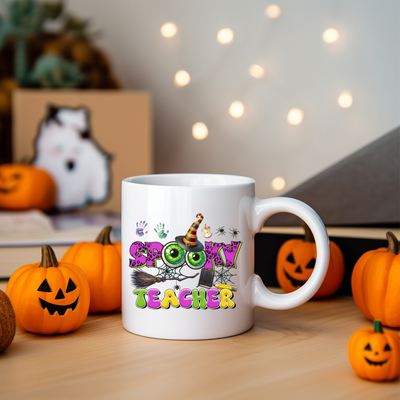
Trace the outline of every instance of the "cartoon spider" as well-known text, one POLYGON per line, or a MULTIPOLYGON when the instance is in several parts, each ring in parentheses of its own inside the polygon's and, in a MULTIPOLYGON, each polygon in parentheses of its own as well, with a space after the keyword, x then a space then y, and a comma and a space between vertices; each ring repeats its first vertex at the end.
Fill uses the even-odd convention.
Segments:
POLYGON ((218 227, 216 231, 216 233, 219 235, 217 236, 225 235, 226 233, 224 226, 220 227, 218 227))
POLYGON ((232 237, 235 238, 237 237, 240 232, 241 231, 237 231, 239 230, 235 228, 230 228, 229 231, 232 237))
POLYGON ((178 286, 177 282, 173 287, 173 290, 179 292, 181 288, 179 284, 178 286))

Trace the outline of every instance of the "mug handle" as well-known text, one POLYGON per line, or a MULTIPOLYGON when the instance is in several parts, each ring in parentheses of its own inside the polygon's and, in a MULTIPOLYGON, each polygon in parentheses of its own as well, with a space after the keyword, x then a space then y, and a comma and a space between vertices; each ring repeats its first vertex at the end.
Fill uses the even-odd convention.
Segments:
POLYGON ((296 307, 308 301, 317 291, 321 285, 327 272, 330 256, 329 238, 324 225, 321 219, 313 209, 305 203, 295 199, 282 197, 261 200, 254 198, 250 207, 250 212, 248 215, 249 226, 253 234, 258 233, 261 229, 266 219, 275 214, 281 212, 285 212, 293 214, 302 219, 310 228, 314 236, 317 249, 317 256, 314 270, 307 282, 294 292, 283 294, 273 293, 266 288, 258 275, 253 274, 251 281, 252 305, 277 310, 283 310, 296 307))

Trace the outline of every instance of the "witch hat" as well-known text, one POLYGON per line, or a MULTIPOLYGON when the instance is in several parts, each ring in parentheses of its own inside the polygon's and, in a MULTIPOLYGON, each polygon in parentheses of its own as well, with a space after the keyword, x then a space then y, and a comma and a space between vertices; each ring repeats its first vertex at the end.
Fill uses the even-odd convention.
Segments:
POLYGON ((202 214, 198 213, 195 218, 200 218, 192 224, 185 236, 179 236, 175 238, 176 241, 180 247, 186 251, 191 252, 201 252, 204 248, 203 244, 198 241, 197 236, 197 231, 200 225, 204 218, 202 214))

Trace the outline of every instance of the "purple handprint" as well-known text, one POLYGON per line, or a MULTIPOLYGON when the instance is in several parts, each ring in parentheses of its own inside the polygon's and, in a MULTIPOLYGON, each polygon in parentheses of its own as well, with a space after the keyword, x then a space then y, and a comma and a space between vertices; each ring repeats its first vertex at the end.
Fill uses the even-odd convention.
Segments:
POLYGON ((148 231, 144 231, 148 224, 144 221, 140 221, 140 224, 138 221, 136 224, 136 235, 137 235, 141 237, 148 233, 148 231))

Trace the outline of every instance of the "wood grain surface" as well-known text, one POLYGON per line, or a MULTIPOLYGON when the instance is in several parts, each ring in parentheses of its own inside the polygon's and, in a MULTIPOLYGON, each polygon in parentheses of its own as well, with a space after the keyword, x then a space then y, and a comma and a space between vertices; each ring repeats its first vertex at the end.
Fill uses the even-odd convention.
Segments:
MULTIPOLYGON (((361 314, 351 297, 343 296, 325 300, 311 301, 295 309, 286 311, 274 311, 255 308, 255 327, 241 335, 223 339, 203 341, 172 341, 151 339, 134 335, 122 329, 120 313, 95 316, 90 316, 76 332, 55 336, 44 336, 23 332, 18 329, 14 341, 6 351, 0 354, 0 396, 1 400, 36 399, 203 399, 355 399, 400 399, 400 380, 384 383, 377 383, 363 380, 354 373, 348 361, 347 348, 350 337, 355 331, 364 327, 372 327, 372 323, 361 314)), ((0 289, 5 290, 6 282, 0 282, 0 289)))

